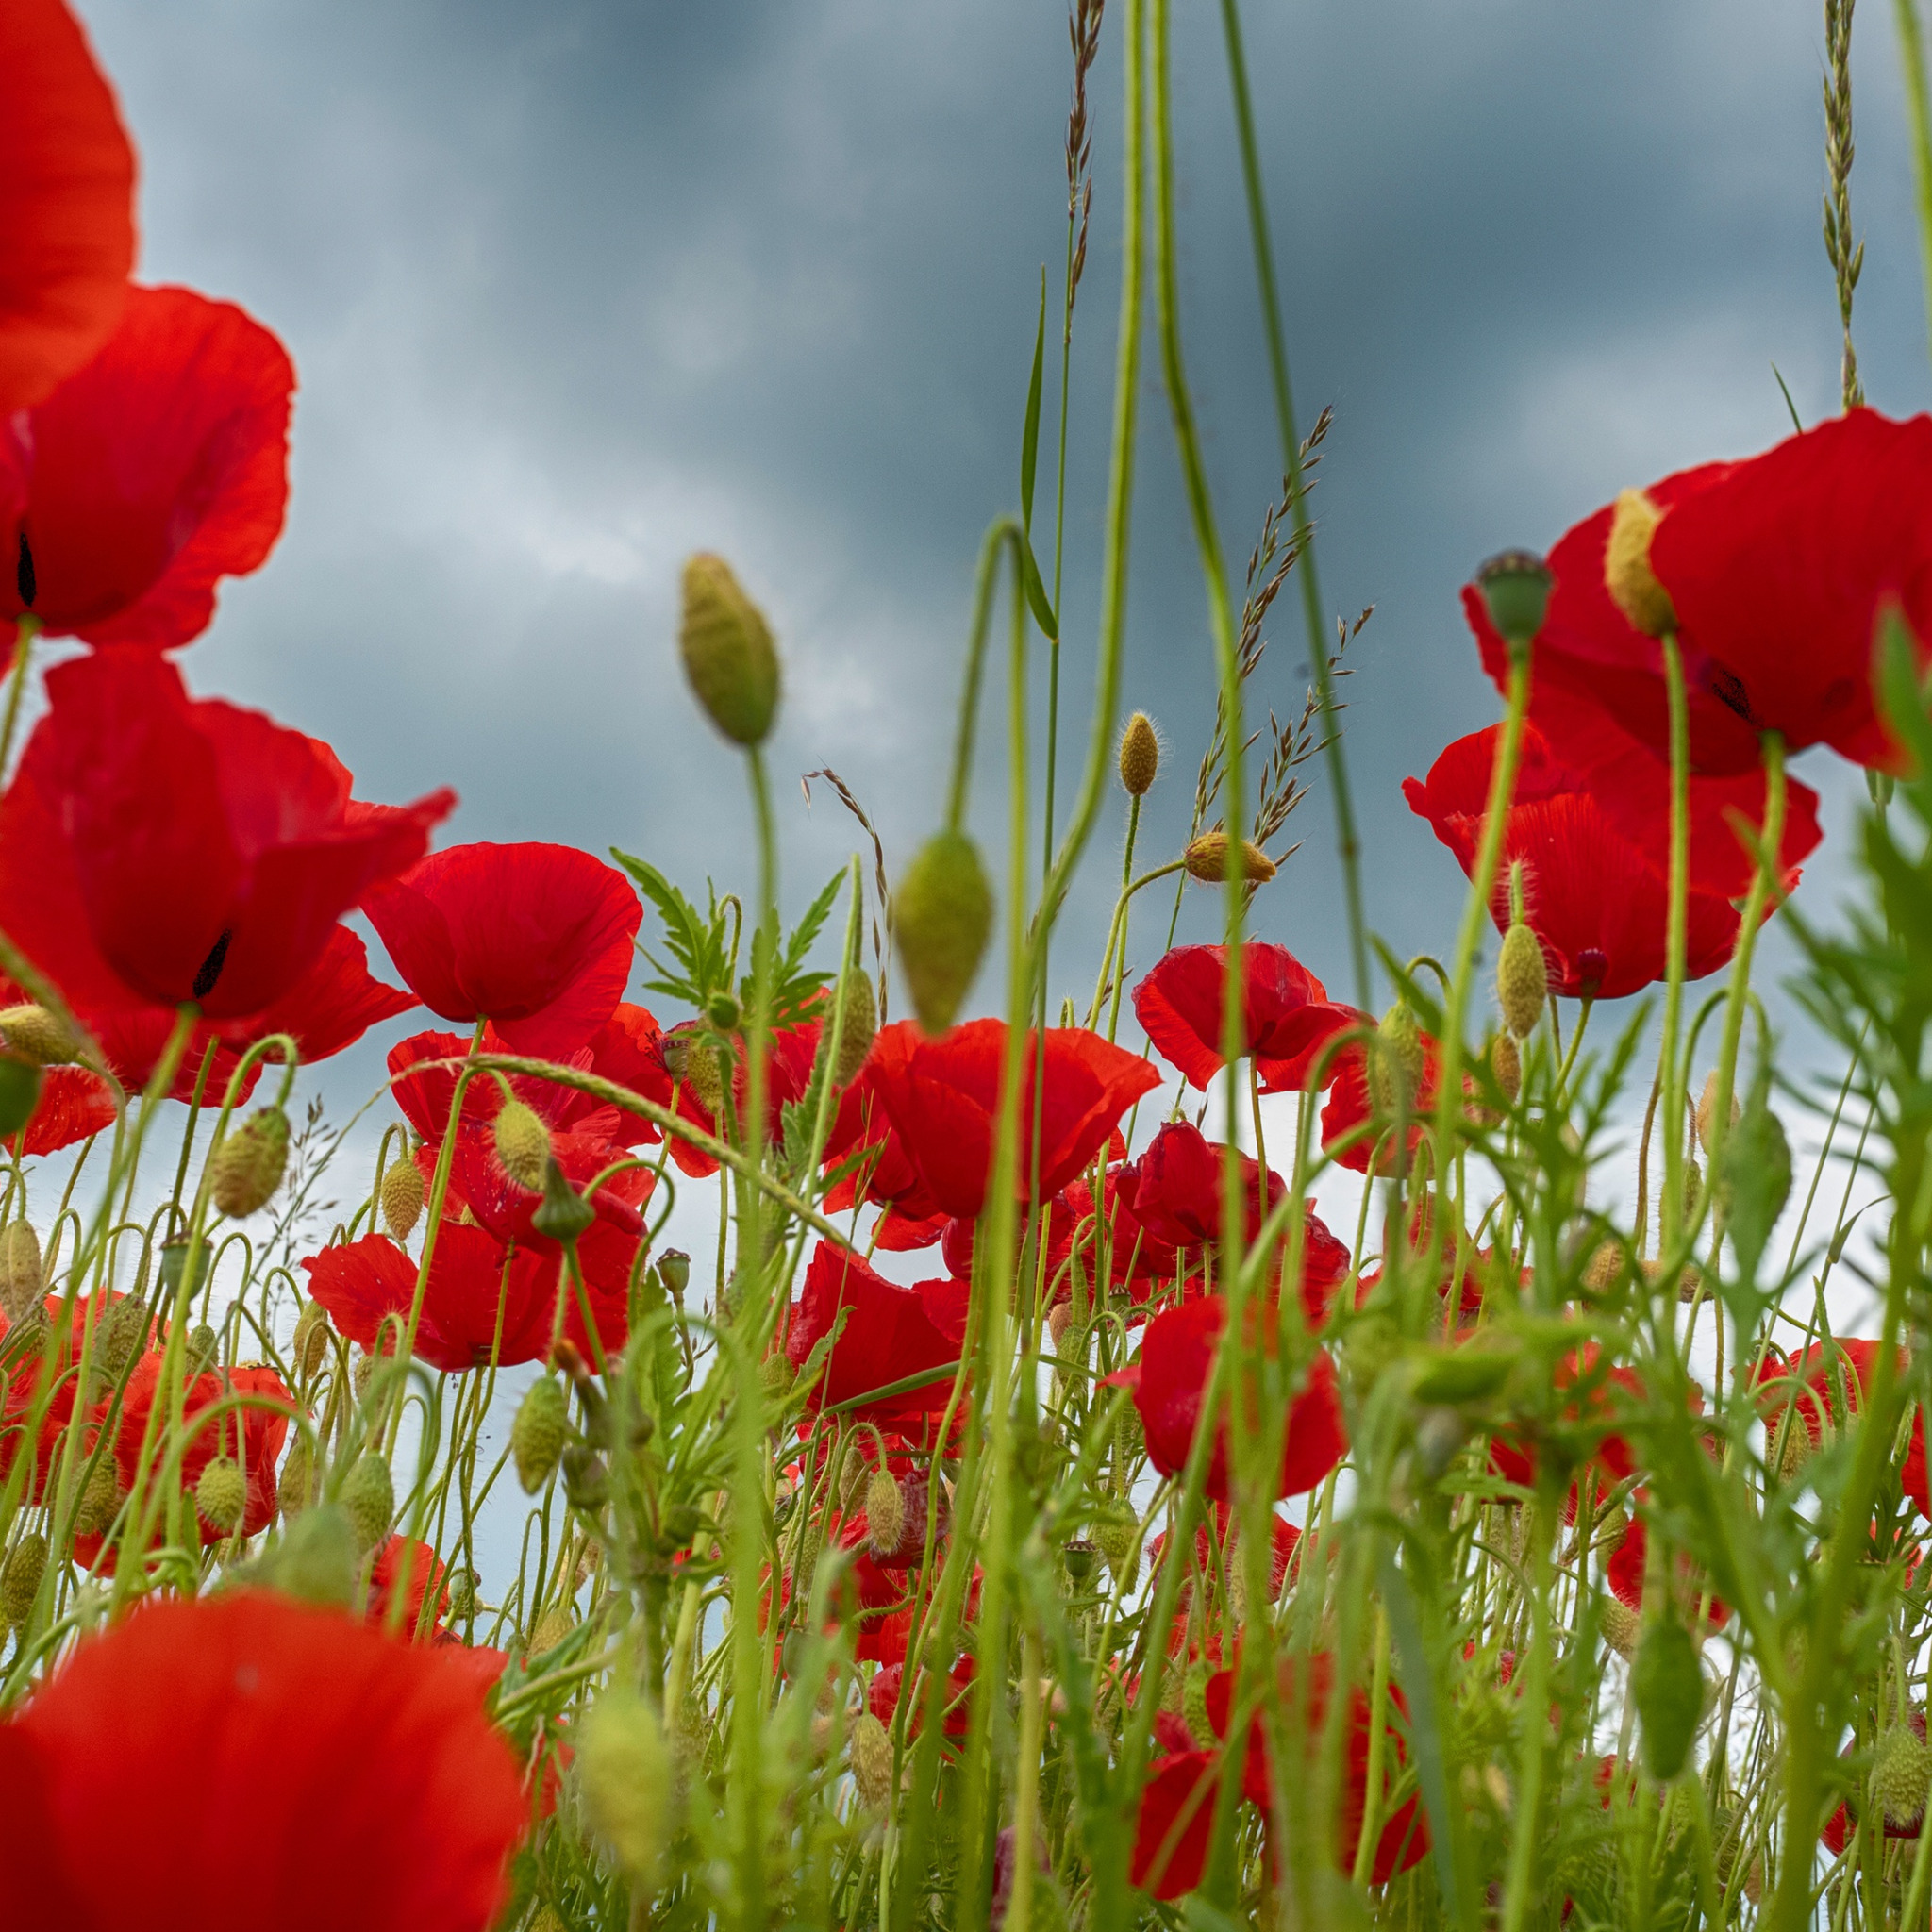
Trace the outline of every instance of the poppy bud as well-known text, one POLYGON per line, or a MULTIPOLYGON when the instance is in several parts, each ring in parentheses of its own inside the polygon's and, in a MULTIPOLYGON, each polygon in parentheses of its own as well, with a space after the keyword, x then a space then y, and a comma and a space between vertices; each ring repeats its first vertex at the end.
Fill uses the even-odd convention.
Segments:
POLYGON ((1091 1540, 1099 1551, 1120 1589, 1127 1592, 1135 1587, 1139 1574, 1138 1523, 1124 1512, 1101 1519, 1091 1526, 1091 1540))
POLYGON ((301 1600, 321 1605, 346 1605, 354 1591, 358 1560, 356 1533, 344 1509, 332 1506, 306 1511, 290 1525, 284 1540, 271 1560, 270 1574, 277 1587, 301 1600))
POLYGON ((891 1796, 894 1753, 891 1735, 882 1722, 871 1710, 865 1710, 855 1720, 848 1746, 848 1757, 858 1793, 862 1803, 872 1809, 883 1808, 891 1796))
POLYGON ((446 1589, 450 1618, 459 1620, 472 1616, 477 1607, 479 1578, 475 1571, 467 1568, 458 1568, 451 1573, 446 1589))
POLYGON ((949 1028, 977 973, 991 934, 993 909, 991 893, 974 842, 962 832, 947 829, 930 838, 907 867, 891 900, 891 920, 905 976, 921 1028, 932 1037, 949 1028))
POLYGON ((330 1332, 327 1312, 319 1302, 311 1301, 305 1306, 297 1321, 291 1344, 291 1358, 299 1375, 311 1378, 319 1370, 326 1357, 330 1332))
POLYGON ((1604 1241, 1593 1250, 1584 1270, 1583 1285, 1591 1293, 1600 1296, 1607 1294, 1617 1286, 1624 1274, 1625 1251, 1616 1241, 1604 1241))
POLYGON ((277 1487, 277 1505, 285 1519, 292 1519, 308 1509, 313 1500, 313 1465, 311 1453, 306 1441, 299 1439, 291 1448, 282 1467, 277 1487))
POLYGON ((1377 1112, 1391 1114, 1413 1103, 1426 1065, 1419 1024, 1405 1002, 1398 1001, 1389 1008, 1379 1024, 1377 1040, 1370 1059, 1370 1091, 1377 1112))
POLYGON ((713 554, 697 554, 685 564, 680 647, 687 677, 699 701, 720 731, 741 746, 757 747, 769 733, 780 698, 780 668, 772 635, 762 615, 740 587, 728 564, 713 554))
POLYGON ((525 1647, 526 1656, 536 1657, 544 1655, 566 1642, 577 1624, 567 1607, 553 1607, 538 1620, 525 1647))
POLYGON ((243 1519, 247 1496, 247 1481, 240 1465, 233 1457, 220 1457, 211 1459, 205 1467, 195 1486, 195 1507, 204 1522, 225 1534, 233 1532, 243 1519))
POLYGON ((602 1457, 587 1444, 574 1443, 566 1446, 560 1457, 566 1498, 573 1507, 593 1512, 602 1508, 609 1496, 608 1470, 602 1457))
POLYGON ((365 1397, 373 1378, 375 1362, 375 1357, 366 1350, 356 1357, 353 1363, 351 1376, 353 1393, 358 1403, 365 1397))
POLYGON ((339 1493, 339 1501, 349 1521, 359 1553, 366 1555, 376 1548, 387 1536, 395 1510, 393 1486, 390 1466, 377 1452, 365 1452, 352 1468, 339 1493))
POLYGON ((517 1185, 531 1192, 541 1191, 551 1154, 550 1131, 541 1117, 525 1102, 513 1096, 506 1099, 494 1121, 493 1135, 495 1150, 503 1169, 517 1185))
POLYGON ((42 1076, 40 1068, 17 1055, 0 1055, 0 1139, 11 1138, 28 1124, 40 1097, 42 1076))
POLYGON ((1514 1037, 1506 1030, 1497 1036, 1491 1044, 1491 1069, 1504 1094, 1513 1103, 1520 1095, 1522 1080, 1522 1063, 1520 1050, 1514 1037))
POLYGON ((225 1135, 209 1158, 208 1173, 213 1202, 221 1212, 233 1219, 243 1219, 260 1209, 279 1188, 285 1170, 290 1141, 290 1124, 282 1108, 272 1107, 258 1109, 239 1128, 225 1135))
POLYGON ((714 1117, 719 1111, 723 1096, 723 1082, 715 1053, 695 1023, 683 1023, 663 1036, 662 1048, 666 1068, 675 1082, 690 1091, 693 1097, 714 1117))
POLYGON ((125 1493, 120 1488, 117 1464, 112 1453, 103 1453, 96 1457, 75 1503, 74 1529, 79 1535, 103 1535, 111 1525, 125 1493))
POLYGON ((567 1400, 561 1384, 548 1375, 532 1382, 518 1408, 511 1430, 511 1447, 519 1480, 526 1493, 534 1494, 549 1481, 556 1469, 568 1434, 567 1400))
POLYGON ((1634 628, 1655 638, 1676 630, 1676 614, 1669 594, 1654 574, 1651 562, 1652 541, 1663 513, 1644 491, 1635 489, 1623 491, 1616 499, 1605 556, 1605 581, 1613 601, 1634 628))
POLYGON ((1705 1684, 1695 1646, 1689 1630, 1669 1615, 1652 1623, 1640 1639, 1631 1668, 1632 1695, 1642 1725, 1645 1769, 1661 1784, 1675 1777, 1686 1761, 1703 1708, 1705 1684))
POLYGON ((584 1233, 596 1220, 595 1209, 575 1191, 559 1165, 553 1159, 548 1162, 543 1178, 543 1198, 531 1218, 536 1234, 562 1242, 572 1241, 584 1233))
POLYGON ((838 1502, 841 1514, 849 1514, 860 1506, 860 1501, 870 1478, 870 1473, 860 1454, 854 1452, 849 1455, 840 1474, 838 1502))
POLYGON ((1923 1817, 1932 1781, 1932 1754, 1909 1723, 1901 1723, 1889 1727, 1878 1740, 1872 1775, 1872 1792, 1890 1826, 1914 1831, 1923 1817))
POLYGON ((1129 1464, 1136 1462, 1145 1455, 1146 1443, 1144 1422, 1137 1406, 1130 1401, 1121 1411, 1116 1425, 1116 1449, 1121 1461, 1129 1464))
POLYGON ((1527 1038, 1535 1029, 1549 997, 1547 965, 1541 941, 1528 925, 1520 920, 1512 923, 1505 933, 1497 962, 1497 993, 1507 1031, 1520 1039, 1527 1038))
POLYGON ((1217 1740, 1207 1702, 1207 1687, 1211 1673, 1205 1662, 1197 1662, 1186 1670, 1181 1681, 1181 1715, 1197 1744, 1203 1748, 1211 1747, 1217 1740))
POLYGON ((1074 1315, 1073 1301, 1069 1299, 1055 1304, 1049 1311, 1048 1325, 1050 1335, 1057 1352, 1061 1346, 1074 1323, 1074 1315))
MULTIPOLYGON (((1695 1129, 1698 1142, 1707 1155, 1710 1155, 1717 1103, 1718 1074, 1715 1069, 1707 1076, 1695 1111, 1695 1129)), ((1741 1117, 1741 1105, 1735 1091, 1730 1100, 1729 1125, 1736 1128, 1741 1117)))
POLYGON ((1121 782, 1130 796, 1140 799, 1150 791, 1158 775, 1160 753, 1158 736, 1152 722, 1144 711, 1136 710, 1130 717, 1123 732, 1118 750, 1118 766, 1121 782))
POLYGON ((706 1005, 706 1014, 712 1026, 720 1032, 727 1035, 740 1031, 742 1022, 742 1010, 737 998, 730 991, 721 990, 712 993, 706 1005))
MULTIPOLYGON (((850 1084, 865 1063, 877 1030, 877 1007, 872 980, 862 970, 850 973, 843 979, 844 1009, 841 1026, 838 1060, 830 1074, 833 1087, 842 1088, 850 1084)), ((829 1047, 831 1029, 830 1013, 828 1008, 821 1045, 829 1047)))
POLYGON ((116 1300, 99 1318, 94 1334, 93 1357, 95 1368, 108 1379, 116 1379, 128 1367, 145 1342, 150 1318, 146 1307, 134 1295, 116 1300))
POLYGON ((219 1351, 220 1340, 216 1330, 206 1323, 193 1325, 189 1331, 184 1341, 184 1374, 190 1381, 209 1371, 215 1363, 219 1351))
POLYGON ((0 1306, 9 1324, 18 1324, 40 1303, 43 1291, 42 1257, 37 1233, 30 1223, 21 1218, 0 1226, 0 1306))
POLYGON ((1541 556, 1527 550, 1507 550, 1487 559, 1476 571, 1476 584, 1483 594, 1492 625, 1508 642, 1519 645, 1530 643, 1542 625, 1555 578, 1541 556))
POLYGON ((1640 1628, 1638 1615, 1618 1598, 1611 1596, 1605 1600, 1601 1608, 1600 1628, 1607 1645, 1627 1660, 1633 1657, 1638 1646, 1640 1628))
POLYGON ((391 1164, 384 1173, 381 1189, 381 1209, 391 1238, 400 1243, 406 1241, 416 1224, 425 1204, 425 1187, 420 1170, 411 1158, 404 1158, 391 1164))
POLYGON ((882 1467, 871 1474, 865 1492, 864 1510, 868 1524, 870 1548, 874 1557, 883 1557, 897 1552, 906 1524, 906 1510, 899 1484, 887 1469, 882 1467))
POLYGON ((49 1550, 47 1539, 37 1531, 21 1536, 0 1569, 0 1620, 16 1628, 25 1624, 31 1615, 46 1567, 49 1550))
POLYGON ((823 1549, 824 1534, 822 1525, 815 1523, 807 1524, 791 1562, 788 1578, 791 1594, 802 1599, 808 1595, 818 1561, 823 1549))
POLYGON ((47 1008, 27 1002, 0 1010, 0 1035, 4 1035, 6 1044, 18 1058, 38 1066, 73 1064, 80 1058, 81 1042, 47 1008))
MULTIPOLYGON (((1228 877, 1230 839, 1224 830, 1215 829, 1200 834, 1187 847, 1182 858, 1185 869, 1191 876, 1204 883, 1224 883, 1228 877)), ((1277 869, 1274 861, 1253 842, 1243 838, 1241 841, 1242 877, 1249 884, 1265 883, 1274 878, 1277 869)))

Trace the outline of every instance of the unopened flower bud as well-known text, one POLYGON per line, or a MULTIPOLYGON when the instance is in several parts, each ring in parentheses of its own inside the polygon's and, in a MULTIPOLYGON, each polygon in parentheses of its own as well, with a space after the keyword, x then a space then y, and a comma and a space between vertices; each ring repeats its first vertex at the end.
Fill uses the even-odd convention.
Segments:
POLYGON ((191 1327, 184 1340, 184 1374, 190 1381, 207 1373, 214 1366, 219 1353, 220 1340, 218 1333, 210 1324, 203 1323, 191 1327))
POLYGON ((1627 1660, 1635 1656, 1640 1634, 1639 1616, 1618 1598, 1611 1596, 1604 1601, 1601 1611, 1600 1627, 1607 1644, 1627 1660))
POLYGON ((541 1191, 551 1154, 551 1140, 548 1126, 528 1104, 513 1096, 506 1099, 494 1121, 493 1137, 496 1155, 505 1172, 520 1187, 531 1192, 541 1191))
POLYGON ((381 1188, 381 1209, 391 1236, 399 1243, 406 1241, 420 1217, 425 1202, 425 1187, 420 1170, 413 1159, 406 1157, 391 1163, 385 1171, 381 1188))
POLYGON ((867 1521, 870 1549, 875 1558, 891 1556, 897 1551, 906 1524, 906 1512, 899 1482, 882 1466, 870 1476, 865 1492, 864 1510, 867 1521))
POLYGON ((573 1443, 565 1447, 560 1457, 566 1498, 573 1507, 593 1512, 601 1509, 609 1497, 608 1469, 603 1458, 586 1443, 573 1443))
POLYGON ((306 1441, 298 1439, 291 1449, 280 1473, 277 1487, 277 1505, 285 1519, 293 1519, 308 1508, 314 1500, 313 1461, 311 1453, 306 1441))
POLYGON ((949 1028, 976 974, 991 932, 993 903, 975 846, 963 832, 947 829, 930 838, 905 870, 891 902, 891 924, 903 970, 919 1024, 927 1035, 938 1035, 949 1028))
POLYGON ((202 1519, 213 1528, 225 1534, 232 1533, 243 1519, 247 1497, 247 1482, 240 1463, 226 1456, 212 1458, 205 1467, 195 1486, 195 1507, 202 1519))
POLYGON ((315 1375, 327 1357, 330 1332, 327 1311, 319 1302, 311 1301, 304 1307, 296 1324, 291 1345, 291 1358, 298 1374, 306 1378, 315 1375))
POLYGON ((284 1540, 272 1557, 271 1576, 279 1589, 304 1601, 324 1605, 345 1605, 353 1592, 358 1560, 356 1531, 344 1508, 330 1506, 306 1511, 291 1523, 284 1540))
POLYGON ((43 1272, 39 1238, 31 1223, 20 1218, 0 1226, 0 1307, 9 1325, 19 1323, 39 1306, 43 1292, 43 1272))
POLYGON ((1555 578, 1541 557, 1526 550, 1507 550, 1487 559, 1476 571, 1476 583, 1485 600, 1491 623, 1507 642, 1519 645, 1529 643, 1542 625, 1555 578))
POLYGON ((388 1535, 394 1513, 393 1483, 389 1465, 377 1452, 365 1452, 351 1470, 339 1493, 339 1500, 351 1524, 358 1551, 365 1555, 376 1548, 388 1535))
POLYGON ((526 1648, 526 1656, 536 1657, 544 1655, 559 1646, 568 1640, 577 1625, 568 1607, 554 1607, 539 1619, 529 1637, 526 1648))
POLYGON ((1631 1693, 1642 1726, 1644 1767, 1660 1783, 1674 1778, 1686 1761, 1702 1713, 1705 1683, 1694 1642, 1685 1626, 1669 1615, 1651 1623, 1640 1638, 1630 1672, 1631 1693))
POLYGON ((519 1406, 511 1429, 511 1447, 519 1480, 525 1492, 534 1494, 549 1481, 556 1469, 568 1434, 568 1407, 562 1384, 546 1374, 531 1384, 519 1406))
POLYGON ((1652 541, 1663 513, 1644 491, 1632 489, 1622 491, 1616 500, 1605 555, 1605 580, 1611 598, 1635 629, 1656 638, 1675 630, 1677 620, 1672 599, 1654 573, 1651 561, 1652 541))
POLYGON ((1048 1320, 1049 1332, 1056 1350, 1059 1349, 1074 1324, 1074 1314, 1073 1302, 1070 1298, 1055 1304, 1049 1311, 1048 1320))
POLYGON ((1515 1038, 1506 1030, 1496 1037, 1491 1047, 1491 1064, 1498 1085, 1506 1096, 1513 1103, 1520 1096, 1523 1070, 1520 1051, 1515 1038))
POLYGON ((1890 1725, 1881 1736, 1874 1756, 1872 1782, 1873 1793, 1890 1825, 1901 1829, 1914 1829, 1923 1817, 1932 1781, 1932 1754, 1909 1722, 1890 1725))
POLYGON ((675 1790, 672 1761, 658 1719, 648 1702, 633 1690, 613 1687, 601 1696, 582 1723, 575 1763, 586 1811, 591 1826, 611 1850, 634 1888, 648 1886, 674 1826, 675 1790))
POLYGON ((123 1499, 116 1458, 110 1451, 104 1450, 95 1458, 75 1503, 74 1528, 79 1535, 102 1535, 110 1527, 123 1499))
POLYGON ((31 1615, 47 1564, 49 1546, 46 1537, 37 1532, 28 1532, 18 1540, 0 1570, 0 1618, 8 1626, 18 1627, 25 1624, 31 1615))
POLYGON ((233 1219, 246 1218, 263 1208, 283 1181, 290 1142, 290 1124, 281 1108, 259 1108, 241 1127, 226 1134, 210 1157, 208 1172, 212 1199, 222 1213, 233 1219))
POLYGON ((145 1343, 150 1318, 146 1306, 136 1296, 126 1296, 113 1302, 98 1318, 94 1338, 93 1358, 96 1369, 108 1379, 118 1379, 145 1343))
POLYGON ((685 1089, 714 1117, 719 1111, 723 1096, 723 1082, 715 1050, 695 1023, 684 1023, 663 1036, 662 1048, 666 1068, 674 1081, 685 1089))
POLYGON ((717 727, 731 741, 747 747, 760 744, 770 730, 780 698, 780 666, 772 636, 763 615, 741 590, 727 563, 716 555, 699 554, 688 560, 684 572, 680 647, 687 677, 697 698, 717 727))
POLYGON ((1158 775, 1160 754, 1158 739, 1152 722, 1144 711, 1136 710, 1130 717, 1123 732, 1118 750, 1118 769, 1123 787, 1133 798, 1142 797, 1150 791, 1158 775))
POLYGON ((460 1620, 470 1617, 477 1608, 479 1578, 475 1571, 465 1567, 458 1567, 450 1574, 447 1588, 448 1613, 452 1619, 460 1620))
MULTIPOLYGON (((1187 847, 1182 858, 1185 870, 1192 878, 1205 883, 1224 883, 1229 875, 1231 841, 1226 831, 1215 829, 1200 834, 1187 847)), ((1241 874, 1247 884, 1266 883, 1275 876, 1277 869, 1274 861, 1256 844, 1245 839, 1240 841, 1241 874)))
MULTIPOLYGON (((877 1004, 872 979, 863 970, 848 972, 843 981, 844 1008, 841 1025, 838 1060, 831 1073, 832 1084, 840 1089, 848 1085, 864 1066, 877 1031, 877 1004)), ((829 1049, 832 1024, 828 1009, 822 1043, 829 1049)))
POLYGON ((561 1242, 575 1241, 597 1219, 594 1208, 575 1191, 558 1161, 548 1161, 543 1177, 543 1198, 532 1215, 532 1225, 537 1235, 561 1242))
POLYGON ((848 1759, 860 1801, 871 1809, 882 1809, 891 1797, 894 1751, 891 1735, 881 1721, 868 1709, 855 1720, 848 1746, 848 1759))
POLYGON ((1527 924, 1519 920, 1511 924, 1505 933, 1498 958, 1496 979, 1499 1004, 1507 1030, 1519 1039, 1527 1038, 1535 1029, 1549 997, 1547 965, 1541 941, 1527 924))
POLYGON ((76 1063, 82 1051, 78 1038, 47 1008, 37 1004, 21 1004, 0 1010, 0 1036, 4 1036, 6 1044, 17 1057, 40 1067, 76 1063))
POLYGON ((1419 1024, 1405 1001, 1397 1001, 1383 1016, 1370 1058, 1370 1091, 1377 1112, 1391 1114, 1414 1104, 1425 1069, 1425 1055, 1419 1024))
MULTIPOLYGON (((1707 1156, 1712 1152, 1712 1141, 1717 1107, 1718 1074, 1715 1069, 1707 1076, 1695 1111, 1695 1129, 1698 1142, 1707 1156)), ((1741 1107, 1735 1091, 1730 1099, 1729 1124, 1736 1128, 1741 1117, 1741 1107)))

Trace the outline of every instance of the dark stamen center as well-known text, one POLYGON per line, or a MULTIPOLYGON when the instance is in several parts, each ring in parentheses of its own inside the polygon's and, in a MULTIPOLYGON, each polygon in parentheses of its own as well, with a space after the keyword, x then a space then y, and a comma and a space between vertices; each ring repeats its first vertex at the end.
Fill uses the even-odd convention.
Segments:
POLYGON ((16 582, 18 596, 23 607, 31 608, 35 601, 37 591, 37 576, 31 549, 25 530, 22 528, 18 534, 16 582))
POLYGON ((203 999, 211 991, 220 976, 233 935, 231 930, 225 930, 215 942, 198 971, 192 983, 192 996, 197 1000, 203 999))

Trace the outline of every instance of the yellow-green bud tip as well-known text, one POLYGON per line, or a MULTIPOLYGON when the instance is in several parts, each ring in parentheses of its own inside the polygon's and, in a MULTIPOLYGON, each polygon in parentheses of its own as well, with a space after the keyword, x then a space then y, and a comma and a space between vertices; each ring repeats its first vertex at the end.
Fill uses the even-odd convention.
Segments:
POLYGON ((493 1135, 496 1154, 505 1171, 517 1185, 532 1192, 541 1191, 551 1153, 550 1133, 543 1121, 526 1103, 513 1096, 506 1099, 494 1122, 493 1135))
POLYGON ((1522 1040, 1534 1031, 1548 999, 1548 967, 1540 939, 1527 924, 1520 921, 1510 924, 1504 936, 1497 965, 1497 993, 1504 1022, 1509 1033, 1522 1040))

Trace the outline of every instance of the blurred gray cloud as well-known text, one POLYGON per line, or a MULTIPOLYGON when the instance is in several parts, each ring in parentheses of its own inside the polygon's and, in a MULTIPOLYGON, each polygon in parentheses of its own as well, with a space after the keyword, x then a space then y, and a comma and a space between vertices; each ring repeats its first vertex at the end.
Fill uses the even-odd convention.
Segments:
MULTIPOLYGON (((938 815, 978 534, 1015 500, 1020 418, 1042 261, 1054 280, 1064 241, 1065 17, 1056 0, 476 4, 476 0, 81 0, 142 151, 143 273, 237 298, 286 337, 302 370, 291 525, 268 569, 225 591, 217 626, 184 659, 192 685, 256 703, 334 741, 373 797, 408 797, 447 780, 465 797, 450 835, 625 844, 686 881, 750 882, 741 778, 684 692, 673 648, 676 564, 700 545, 731 555, 782 632, 790 693, 774 753, 794 897, 851 849, 856 830, 826 797, 808 813, 790 776, 830 762, 874 808, 896 860, 938 815)), ((1369 839, 1372 913, 1400 951, 1441 941, 1462 880, 1397 789, 1452 737, 1493 716, 1455 599, 1474 560, 1509 541, 1541 544, 1626 482, 1774 441, 1788 425, 1774 362, 1808 422, 1837 406, 1837 315, 1819 240, 1821 23, 1807 0, 1360 0, 1347 7, 1249 2, 1247 34, 1302 415, 1337 408, 1318 500, 1324 591, 1337 614, 1376 605, 1349 685, 1349 750, 1369 839)), ((1176 7, 1175 76, 1189 368, 1207 431, 1224 547, 1239 571, 1279 472, 1216 8, 1176 7)), ((1212 705, 1205 608, 1152 356, 1143 397, 1126 698, 1158 717, 1174 754, 1141 850, 1179 835, 1212 705)), ((1121 0, 1114 0, 1092 92, 1098 188, 1074 346, 1065 613, 1067 758, 1079 758, 1095 615, 1118 269, 1121 0)), ((1904 413, 1925 395, 1924 324, 1890 20, 1860 17, 1855 221, 1871 242, 1857 326, 1872 400, 1904 413)), ((1321 778, 1296 826, 1307 845, 1257 908, 1261 925, 1340 982, 1346 956, 1321 778)), ((1118 847, 1110 817, 1073 907, 1066 990, 1097 955, 1118 847)), ((1257 696, 1284 713, 1301 702, 1305 643, 1287 598, 1257 696)), ((1838 830, 1857 778, 1821 766, 1838 830)), ((998 837, 998 759, 978 785, 988 836, 998 837)))

